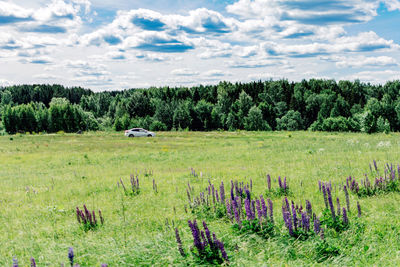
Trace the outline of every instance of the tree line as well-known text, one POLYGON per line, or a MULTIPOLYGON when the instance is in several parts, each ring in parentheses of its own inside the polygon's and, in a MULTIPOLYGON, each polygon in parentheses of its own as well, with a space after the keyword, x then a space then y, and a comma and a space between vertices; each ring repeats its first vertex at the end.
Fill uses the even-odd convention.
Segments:
POLYGON ((95 92, 78 87, 67 88, 60 85, 27 85, 0 87, 0 113, 2 127, 9 133, 26 132, 55 132, 59 131, 72 132, 88 130, 106 130, 113 129, 118 131, 134 127, 139 127, 160 131, 185 129, 199 131, 244 129, 253 131, 262 130, 301 130, 328 131, 379 132, 400 131, 400 81, 391 81, 381 85, 374 85, 357 81, 341 81, 314 79, 298 82, 290 82, 286 80, 274 80, 244 83, 221 82, 217 85, 187 87, 164 87, 144 89, 133 89, 118 91, 95 92))

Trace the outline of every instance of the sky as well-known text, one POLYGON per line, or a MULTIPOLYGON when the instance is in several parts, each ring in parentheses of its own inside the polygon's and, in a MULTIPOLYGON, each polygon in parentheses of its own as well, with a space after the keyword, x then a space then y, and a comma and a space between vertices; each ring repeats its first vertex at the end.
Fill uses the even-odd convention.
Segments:
POLYGON ((346 0, 148 0, 26 0, 0 1, 0 86, 19 84, 62 84, 68 86, 81 86, 96 91, 159 86, 190 86, 202 84, 215 84, 221 81, 244 82, 263 80, 287 79, 291 81, 314 78, 342 80, 356 80, 382 85, 389 80, 400 79, 400 30, 400 1, 346 0))

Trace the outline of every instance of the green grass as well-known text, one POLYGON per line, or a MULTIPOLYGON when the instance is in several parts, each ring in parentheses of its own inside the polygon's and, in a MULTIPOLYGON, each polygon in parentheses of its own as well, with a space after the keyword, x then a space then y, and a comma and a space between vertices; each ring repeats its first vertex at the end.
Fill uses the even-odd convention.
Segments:
MULTIPOLYGON (((189 181, 198 193, 206 187, 209 178, 214 185, 224 181, 227 186, 231 179, 246 181, 253 180, 253 191, 258 195, 264 193, 267 187, 265 175, 270 173, 276 189, 278 175, 287 177, 292 195, 289 199, 303 203, 307 199, 311 201, 314 209, 321 213, 324 199, 318 190, 318 180, 330 181, 334 184, 343 183, 349 174, 361 179, 369 170, 369 164, 375 158, 381 168, 385 162, 400 163, 400 134, 378 135, 298 132, 209 132, 205 133, 189 132, 162 132, 155 138, 126 138, 120 133, 95 133, 80 135, 30 135, 0 136, 0 266, 10 266, 14 255, 22 266, 27 266, 31 257, 35 258, 39 266, 56 266, 63 262, 67 263, 68 247, 73 247, 76 255, 76 262, 83 266, 98 266, 102 263, 107 263, 111 266, 165 265, 197 265, 192 255, 183 260, 178 251, 173 226, 166 226, 166 219, 179 227, 186 252, 193 242, 187 225, 187 219, 194 219, 194 215, 184 213, 184 206, 187 202, 186 185, 189 181), (94 231, 85 231, 78 225, 74 211, 77 205, 81 208, 84 203, 91 209, 101 209, 106 223, 94 231), (128 184, 129 174, 138 172, 142 190, 138 196, 125 196, 121 188, 117 188, 117 181, 121 178, 128 184), (157 182, 159 194, 155 194, 152 189, 152 178, 157 182), (202 176, 195 178, 190 175, 191 166, 202 176), (146 169, 153 170, 154 175, 149 177, 143 175, 146 169)), ((391 193, 362 199, 351 194, 352 216, 356 213, 356 200, 360 201, 363 212, 362 218, 337 237, 327 236, 328 241, 340 248, 340 254, 317 263, 317 247, 320 241, 316 238, 299 241, 280 236, 266 240, 257 235, 237 235, 230 225, 222 220, 208 220, 208 225, 226 245, 226 249, 232 266, 307 265, 364 265, 396 266, 400 265, 400 216, 400 193, 391 193)), ((281 205, 282 197, 274 197, 274 212, 281 234, 285 233, 282 222, 281 205)), ((339 196, 344 204, 344 195, 342 191, 334 191, 333 196, 339 196)))

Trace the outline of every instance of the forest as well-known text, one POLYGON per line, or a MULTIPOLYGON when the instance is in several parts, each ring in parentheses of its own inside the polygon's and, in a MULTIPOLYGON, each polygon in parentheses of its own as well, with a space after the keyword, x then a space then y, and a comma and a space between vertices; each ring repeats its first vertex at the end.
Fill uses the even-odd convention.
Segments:
POLYGON ((287 80, 274 80, 243 83, 220 82, 216 85, 185 87, 166 87, 97 92, 79 87, 68 88, 61 85, 19 85, 0 88, 0 132, 14 133, 65 132, 108 130, 120 131, 133 127, 140 127, 156 131, 184 130, 199 131, 224 130, 247 130, 252 131, 297 130, 357 132, 365 133, 400 131, 400 81, 389 81, 382 85, 376 85, 354 81, 342 81, 314 79, 298 82, 291 82, 287 80))

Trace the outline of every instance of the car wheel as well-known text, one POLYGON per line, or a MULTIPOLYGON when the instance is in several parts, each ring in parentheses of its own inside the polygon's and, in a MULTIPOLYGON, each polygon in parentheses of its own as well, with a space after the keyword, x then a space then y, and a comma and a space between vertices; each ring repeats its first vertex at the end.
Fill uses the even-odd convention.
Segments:
POLYGON ((132 138, 135 136, 132 134, 130 134, 129 137, 132 138))
POLYGON ((149 133, 148 137, 152 137, 151 133, 150 135, 149 133))

